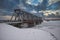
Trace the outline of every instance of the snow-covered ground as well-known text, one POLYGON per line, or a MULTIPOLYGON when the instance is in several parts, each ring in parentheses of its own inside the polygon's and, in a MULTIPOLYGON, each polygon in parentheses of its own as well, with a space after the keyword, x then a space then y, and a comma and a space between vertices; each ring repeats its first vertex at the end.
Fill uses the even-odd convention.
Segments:
POLYGON ((46 31, 53 34, 53 36, 54 36, 58 39, 56 40, 60 40, 60 21, 47 21, 49 22, 45 21, 43 23, 34 27, 36 29, 38 29, 46 31))
POLYGON ((1 23, 0 24, 0 40, 55 40, 55 38, 48 32, 42 30, 30 28, 26 29, 28 28, 24 29, 20 29, 7 24, 1 23))
POLYGON ((0 23, 0 40, 60 40, 60 21, 47 21, 49 22, 45 21, 41 24, 39 25, 34 26, 36 27, 30 28, 24 28, 20 29, 22 28, 17 28, 10 25, 4 23, 0 23))

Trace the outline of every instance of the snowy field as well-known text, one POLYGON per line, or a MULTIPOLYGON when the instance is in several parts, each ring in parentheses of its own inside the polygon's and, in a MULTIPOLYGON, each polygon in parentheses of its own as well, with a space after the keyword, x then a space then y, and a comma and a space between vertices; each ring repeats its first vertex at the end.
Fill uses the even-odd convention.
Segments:
POLYGON ((34 26, 36 27, 30 28, 24 28, 20 29, 22 28, 17 28, 10 25, 4 23, 0 23, 0 40, 60 40, 60 21, 47 21, 49 22, 45 21, 41 24, 39 25, 34 26))
POLYGON ((49 22, 45 21, 43 23, 34 27, 36 29, 38 29, 46 31, 53 34, 57 39, 58 40, 60 40, 60 21, 47 21, 49 22))

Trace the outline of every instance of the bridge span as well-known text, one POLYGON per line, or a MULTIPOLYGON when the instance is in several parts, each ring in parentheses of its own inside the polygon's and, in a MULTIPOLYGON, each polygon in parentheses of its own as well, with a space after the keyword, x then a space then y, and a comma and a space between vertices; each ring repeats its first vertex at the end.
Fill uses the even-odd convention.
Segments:
POLYGON ((27 12, 20 9, 15 9, 13 15, 12 15, 10 20, 1 20, 0 22, 3 23, 7 23, 15 26, 19 26, 24 25, 25 26, 26 24, 28 28, 29 26, 33 25, 31 26, 39 24, 43 22, 42 17, 39 17, 30 13, 27 12))

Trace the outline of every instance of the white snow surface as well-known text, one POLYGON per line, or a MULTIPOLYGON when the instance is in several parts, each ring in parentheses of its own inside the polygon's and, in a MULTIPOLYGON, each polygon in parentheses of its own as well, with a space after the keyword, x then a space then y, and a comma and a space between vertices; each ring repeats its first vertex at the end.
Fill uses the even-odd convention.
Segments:
POLYGON ((52 36, 51 35, 50 33, 42 30, 30 28, 20 29, 12 26, 4 23, 0 23, 0 40, 54 40, 56 39, 52 36))
POLYGON ((47 21, 49 22, 45 21, 43 23, 36 26, 33 28, 43 30, 53 34, 57 39, 58 40, 60 40, 60 21, 47 21))

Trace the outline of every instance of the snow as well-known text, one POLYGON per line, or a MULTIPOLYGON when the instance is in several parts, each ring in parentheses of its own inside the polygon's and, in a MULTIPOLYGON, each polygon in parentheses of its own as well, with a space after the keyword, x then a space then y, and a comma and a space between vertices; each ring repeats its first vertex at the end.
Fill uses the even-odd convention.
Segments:
POLYGON ((43 23, 34 27, 36 29, 38 29, 46 31, 53 34, 57 39, 58 40, 60 40, 60 21, 47 21, 49 22, 45 21, 43 23))
POLYGON ((42 30, 30 28, 20 29, 12 26, 4 23, 0 23, 0 40, 55 40, 55 38, 48 32, 42 30))

